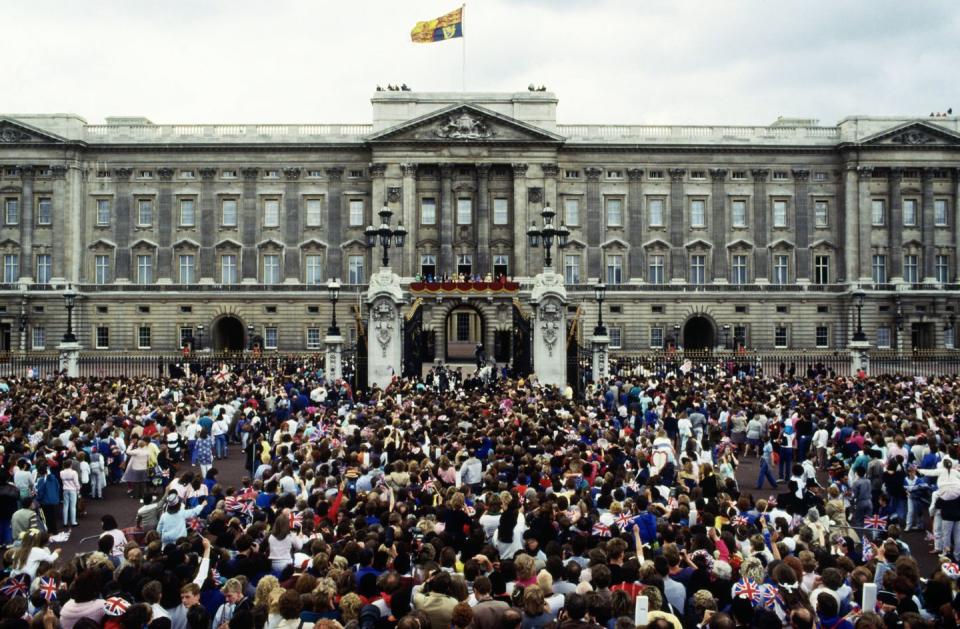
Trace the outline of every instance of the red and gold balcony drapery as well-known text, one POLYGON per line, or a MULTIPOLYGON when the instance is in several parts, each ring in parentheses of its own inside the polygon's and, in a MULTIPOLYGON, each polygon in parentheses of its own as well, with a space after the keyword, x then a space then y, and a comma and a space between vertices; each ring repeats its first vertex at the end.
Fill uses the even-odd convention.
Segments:
POLYGON ((490 282, 480 281, 445 281, 441 282, 414 282, 410 284, 410 291, 415 294, 439 294, 450 293, 473 294, 487 294, 491 293, 506 294, 515 293, 520 290, 520 284, 512 281, 494 281, 490 282))

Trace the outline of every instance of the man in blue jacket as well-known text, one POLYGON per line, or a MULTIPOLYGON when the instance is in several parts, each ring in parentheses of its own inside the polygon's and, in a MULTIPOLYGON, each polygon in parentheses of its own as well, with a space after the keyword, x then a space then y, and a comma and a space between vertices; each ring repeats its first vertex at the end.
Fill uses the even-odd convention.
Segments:
POLYGON ((59 479, 48 467, 45 461, 37 462, 36 499, 40 506, 47 530, 51 534, 56 534, 59 529, 57 524, 61 498, 61 487, 59 479))

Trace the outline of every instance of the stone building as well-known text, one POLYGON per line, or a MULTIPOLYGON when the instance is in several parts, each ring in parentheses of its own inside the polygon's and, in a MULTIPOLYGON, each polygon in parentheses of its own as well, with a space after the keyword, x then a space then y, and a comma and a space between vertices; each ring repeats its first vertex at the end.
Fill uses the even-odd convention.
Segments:
MULTIPOLYGON (((188 339, 214 349, 244 347, 255 339, 269 349, 318 349, 331 317, 325 282, 334 277, 345 283, 338 312, 341 328, 354 333, 359 292, 380 263, 381 249, 367 250, 364 231, 386 204, 409 231, 405 248, 391 250, 390 265, 400 276, 505 275, 520 282, 519 308, 532 277, 544 266, 543 249, 529 247, 526 232, 547 204, 571 231, 568 247, 553 252, 555 269, 564 275, 576 320, 589 335, 598 314, 590 285, 602 280, 608 287, 604 313, 614 351, 644 349, 676 342, 685 347, 845 348, 855 325, 852 289, 864 289, 863 326, 872 344, 906 349, 953 346, 960 239, 960 127, 957 117, 903 118, 849 117, 830 127, 813 120, 781 119, 763 126, 571 125, 556 122, 557 99, 552 93, 475 94, 376 92, 371 124, 223 124, 161 125, 142 118, 112 118, 97 126, 70 114, 0 115, 0 256, 0 349, 53 349, 67 326, 62 291, 68 282, 79 292, 74 325, 83 348, 175 350, 188 339)), ((452 356, 478 340, 491 346, 513 327, 509 304, 489 299, 445 299, 426 298, 423 328, 432 330, 436 357, 452 356)))

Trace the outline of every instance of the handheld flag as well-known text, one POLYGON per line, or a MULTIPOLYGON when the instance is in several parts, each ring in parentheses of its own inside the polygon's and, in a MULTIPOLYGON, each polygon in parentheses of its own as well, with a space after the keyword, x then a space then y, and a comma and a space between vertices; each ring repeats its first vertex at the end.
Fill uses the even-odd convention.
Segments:
POLYGON ((756 603, 760 602, 761 596, 758 584, 752 578, 746 577, 741 579, 732 586, 732 594, 734 598, 740 597, 749 599, 752 603, 756 603))
POLYGON ((411 41, 415 43, 429 43, 463 37, 463 6, 438 18, 426 21, 417 22, 411 31, 411 41))
POLYGON ((39 589, 42 593, 45 600, 49 602, 57 599, 59 585, 56 578, 50 577, 40 577, 39 582, 39 589))
POLYGON ((129 609, 130 603, 123 598, 114 596, 106 599, 104 603, 104 610, 107 615, 115 617, 123 615, 129 609))
POLYGON ((868 529, 873 529, 881 531, 885 531, 887 527, 887 518, 879 515, 873 515, 864 519, 864 526, 868 529))
POLYGON ((600 522, 593 525, 592 530, 593 534, 599 537, 610 537, 611 535, 610 527, 600 522))
POLYGON ((11 598, 15 596, 27 596, 29 591, 29 576, 23 573, 16 576, 7 578, 0 587, 0 594, 11 598))

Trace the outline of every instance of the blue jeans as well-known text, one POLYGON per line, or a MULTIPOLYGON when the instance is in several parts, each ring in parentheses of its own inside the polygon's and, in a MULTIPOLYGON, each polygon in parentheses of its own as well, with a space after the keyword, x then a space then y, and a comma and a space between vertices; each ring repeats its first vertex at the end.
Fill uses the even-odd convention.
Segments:
POLYGON ((780 451, 779 472, 779 479, 788 479, 792 471, 794 448, 781 447, 780 451))
POLYGON ((908 510, 907 499, 906 497, 891 497, 890 502, 890 507, 893 512, 896 513, 898 520, 898 524, 904 529, 906 529, 907 515, 908 510))
POLYGON ((767 464, 766 459, 761 458, 759 474, 756 486, 756 489, 762 489, 765 478, 767 480, 775 490, 777 487, 777 481, 773 476, 769 467, 767 464))
POLYGON ((63 522, 65 526, 77 525, 77 520, 76 511, 78 492, 71 490, 63 490, 63 522))
POLYGON ((957 552, 960 547, 960 521, 952 521, 943 519, 941 522, 941 529, 942 549, 945 553, 950 550, 949 555, 954 560, 957 556, 957 552))
POLYGON ((227 455, 227 437, 226 433, 221 435, 215 435, 215 456, 218 458, 225 458, 227 455))

